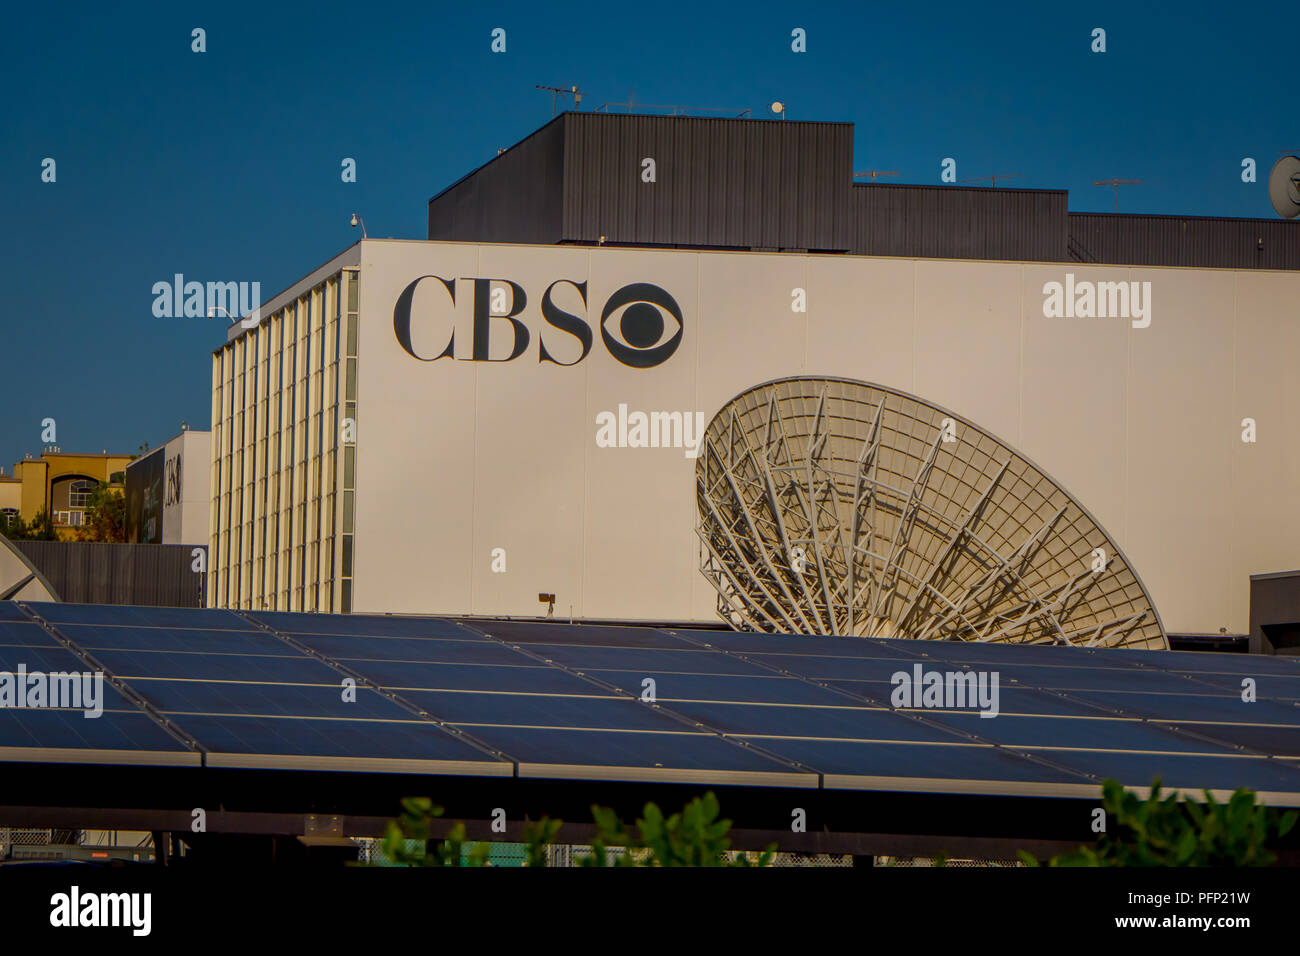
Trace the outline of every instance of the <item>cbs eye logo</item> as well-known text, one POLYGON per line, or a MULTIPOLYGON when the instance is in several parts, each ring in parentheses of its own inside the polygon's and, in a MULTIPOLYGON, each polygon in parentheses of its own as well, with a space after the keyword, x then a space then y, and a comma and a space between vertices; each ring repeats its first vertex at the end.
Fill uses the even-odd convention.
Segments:
MULTIPOLYGON (((443 358, 482 362, 507 362, 516 360, 528 350, 533 336, 524 318, 530 297, 522 285, 507 279, 470 278, 450 279, 425 275, 411 281, 399 295, 394 308, 394 335, 402 350, 419 361, 432 362, 443 358), (417 308, 415 294, 423 281, 431 279, 426 297, 417 308), (432 342, 434 347, 417 348, 413 329, 423 331, 423 343, 432 342), (462 306, 462 341, 457 346, 457 309, 462 306), (470 354, 464 354, 465 331, 470 331, 470 354), (458 297, 458 285, 469 294, 458 297)), ((615 360, 631 368, 648 369, 664 363, 676 352, 683 338, 684 320, 680 306, 664 288, 645 282, 625 285, 610 295, 601 310, 600 331, 605 348, 615 360)), ((538 362, 567 366, 576 365, 586 358, 593 343, 593 332, 586 318, 588 283, 560 278, 550 283, 541 294, 540 311, 545 324, 537 337, 538 362), (579 345, 578 357, 563 361, 552 351, 565 335, 572 337, 569 354, 579 345), (576 297, 582 308, 572 312, 558 304, 556 296, 567 294, 571 303, 576 297)))
POLYGON ((676 301, 663 288, 647 283, 634 283, 617 290, 607 301, 602 313, 600 325, 602 338, 607 349, 614 358, 624 364, 636 368, 649 368, 663 363, 676 351, 682 340, 684 325, 682 313, 676 301), (676 332, 666 339, 665 312, 676 324, 676 332), (621 307, 622 315, 615 322, 610 320, 621 307), (622 342, 611 331, 611 327, 616 327, 622 342))

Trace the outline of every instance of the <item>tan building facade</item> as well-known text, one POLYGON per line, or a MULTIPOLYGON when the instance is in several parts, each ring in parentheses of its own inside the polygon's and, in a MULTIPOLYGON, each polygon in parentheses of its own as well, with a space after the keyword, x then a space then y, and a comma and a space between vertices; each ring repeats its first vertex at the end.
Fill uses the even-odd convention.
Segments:
POLYGON ((256 329, 233 328, 229 343, 214 353, 211 599, 215 605, 307 610, 537 615, 539 592, 554 593, 556 616, 714 621, 716 594, 701 572, 691 428, 755 385, 792 376, 833 376, 904 392, 971 422, 1029 460, 1089 511, 1140 577, 1169 632, 1246 631, 1250 575, 1300 566, 1300 331, 1300 273, 1272 271, 364 240, 267 304, 256 329), (638 423, 679 413, 686 432, 674 447, 651 447, 638 423))
POLYGON ((16 507, 22 519, 29 524, 42 509, 50 513, 59 538, 72 539, 75 529, 83 523, 90 493, 102 482, 120 485, 127 465, 132 459, 131 455, 65 453, 55 448, 46 448, 39 457, 30 456, 14 464, 14 481, 0 481, 0 493, 4 502, 0 507, 16 507))

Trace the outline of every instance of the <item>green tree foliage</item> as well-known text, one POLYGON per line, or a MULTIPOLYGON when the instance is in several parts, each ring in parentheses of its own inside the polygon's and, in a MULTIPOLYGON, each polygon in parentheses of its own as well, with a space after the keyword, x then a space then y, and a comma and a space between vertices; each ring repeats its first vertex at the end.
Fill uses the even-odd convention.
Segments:
POLYGON ((127 538, 127 519, 125 498, 121 492, 111 488, 106 483, 100 482, 98 486, 90 495, 85 513, 84 523, 75 533, 76 540, 98 542, 125 542, 127 538))
MULTIPOLYGON (((611 809, 592 806, 598 834, 592 841, 592 853, 579 859, 580 866, 723 866, 742 867, 770 865, 776 849, 772 844, 752 863, 748 854, 741 854, 733 861, 728 861, 730 820, 719 818, 719 804, 712 791, 689 802, 683 811, 666 818, 655 804, 647 802, 641 819, 636 820, 638 835, 632 835, 611 809), (621 854, 610 854, 610 847, 625 848, 621 854)), ((456 823, 441 840, 431 837, 432 822, 445 812, 428 798, 403 798, 401 816, 388 823, 382 845, 383 852, 394 863, 412 866, 486 866, 490 843, 470 843, 467 856, 464 823, 456 823), (407 846, 411 840, 419 844, 413 848, 407 846)), ((554 843, 564 822, 544 817, 537 821, 526 821, 522 829, 526 866, 547 866, 547 847, 554 843)))
POLYGON ((56 540, 57 538, 50 514, 43 507, 37 513, 30 524, 26 522, 19 516, 15 516, 10 524, 0 521, 0 533, 11 540, 56 540))
POLYGON ((578 861, 583 866, 640 866, 663 867, 699 866, 728 866, 741 867, 770 865, 775 852, 775 844, 763 851, 756 863, 751 863, 747 854, 741 854, 732 862, 724 857, 732 842, 728 836, 732 823, 730 819, 719 819, 720 808, 716 796, 710 791, 703 796, 692 799, 682 811, 666 818, 654 803, 646 803, 642 817, 636 821, 639 834, 634 838, 611 809, 592 807, 598 833, 592 841, 592 853, 578 861), (609 847, 624 846, 626 851, 610 862, 609 847))
MULTIPOLYGON (((1103 785, 1103 805, 1108 826, 1094 846, 1059 855, 1048 861, 1050 866, 1211 866, 1228 867, 1272 865, 1278 857, 1266 845, 1286 835, 1294 826, 1300 814, 1293 810, 1283 814, 1255 803, 1255 793, 1242 787, 1234 791, 1226 803, 1217 803, 1208 791, 1203 791, 1205 803, 1180 799, 1177 793, 1160 798, 1160 778, 1155 780, 1145 801, 1124 789, 1116 780, 1106 780, 1103 785)), ((1031 866, 1039 865, 1032 856, 1020 850, 1021 860, 1031 866)))
POLYGON ((562 821, 544 817, 538 821, 526 821, 522 829, 522 838, 525 845, 525 865, 531 867, 547 867, 547 847, 553 843, 562 825, 562 821))
POLYGON ((445 838, 437 839, 431 836, 432 820, 442 816, 444 809, 423 796, 402 799, 402 813, 396 820, 388 822, 382 844, 383 852, 392 862, 410 866, 431 867, 486 866, 491 844, 471 842, 468 857, 463 852, 466 843, 464 823, 457 823, 448 832, 445 838), (419 847, 409 848, 407 844, 411 840, 419 841, 419 847))

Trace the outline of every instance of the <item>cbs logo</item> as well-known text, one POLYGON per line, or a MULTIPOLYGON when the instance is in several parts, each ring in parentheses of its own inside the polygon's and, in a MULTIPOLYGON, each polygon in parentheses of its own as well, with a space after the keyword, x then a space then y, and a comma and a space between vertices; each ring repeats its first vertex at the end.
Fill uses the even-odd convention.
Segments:
MULTIPOLYGON (((528 295, 522 286, 510 280, 469 277, 448 279, 427 275, 412 280, 399 295, 394 308, 394 335, 401 348, 418 361, 435 361, 443 357, 469 361, 512 361, 527 352, 532 338, 528 325, 520 318, 528 307, 528 295), (469 325, 470 350, 468 356, 456 347, 456 335, 469 325), (434 348, 418 348, 412 338, 417 331, 422 343, 435 342, 434 348), (417 308, 417 292, 426 280, 432 284, 421 294, 417 308), (446 345, 434 353, 444 334, 446 345)), ((620 287, 607 298, 600 313, 600 335, 606 349, 613 359, 630 368, 651 368, 666 362, 681 344, 685 321, 679 304, 665 289, 651 283, 637 282, 620 287)), ((538 361, 567 366, 576 365, 587 357, 593 344, 593 332, 586 318, 588 283, 561 279, 553 281, 543 292, 539 310, 545 324, 538 336, 538 361), (556 302, 559 295, 580 302, 581 310, 563 307, 556 302), (563 350, 558 347, 560 333, 574 339, 563 350)))

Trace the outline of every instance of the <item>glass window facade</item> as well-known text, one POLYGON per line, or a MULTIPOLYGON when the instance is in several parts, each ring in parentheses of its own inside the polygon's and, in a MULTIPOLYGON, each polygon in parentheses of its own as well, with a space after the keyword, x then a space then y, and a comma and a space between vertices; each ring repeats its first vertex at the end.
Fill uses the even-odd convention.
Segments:
MULTIPOLYGON (((317 284, 214 353, 212 387, 213 442, 209 601, 213 607, 331 612, 346 611, 350 589, 341 588, 342 546, 339 483, 341 468, 339 406, 346 368, 355 376, 357 273, 346 268, 317 284)), ((351 570, 351 542, 349 533, 347 570, 351 570)), ((355 399, 347 404, 355 416, 355 399)))

